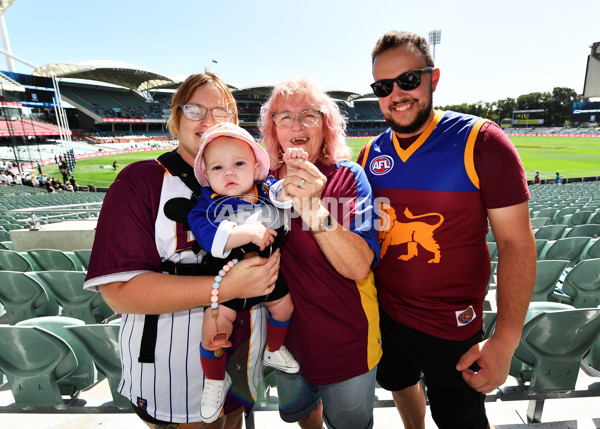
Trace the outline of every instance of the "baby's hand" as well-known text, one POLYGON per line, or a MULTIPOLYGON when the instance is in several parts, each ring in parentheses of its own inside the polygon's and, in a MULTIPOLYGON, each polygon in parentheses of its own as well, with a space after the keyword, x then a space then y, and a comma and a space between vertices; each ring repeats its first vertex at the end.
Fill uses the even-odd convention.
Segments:
POLYGON ((277 232, 272 228, 265 227, 265 225, 261 222, 254 222, 236 226, 232 231, 232 235, 239 235, 241 239, 242 233, 246 238, 245 243, 239 244, 240 245, 251 243, 256 244, 260 250, 264 250, 268 246, 274 242, 274 237, 277 236, 277 232))
POLYGON ((297 166, 299 161, 295 160, 302 160, 306 161, 308 158, 308 153, 301 148, 288 148, 283 155, 283 161, 288 165, 297 166))

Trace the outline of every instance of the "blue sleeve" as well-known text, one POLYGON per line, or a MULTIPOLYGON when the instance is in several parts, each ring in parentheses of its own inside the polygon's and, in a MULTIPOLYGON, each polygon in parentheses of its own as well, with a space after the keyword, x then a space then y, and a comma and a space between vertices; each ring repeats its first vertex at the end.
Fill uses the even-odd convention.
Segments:
POLYGON ((362 237, 373 251, 375 255, 372 265, 373 267, 377 266, 379 262, 380 250, 381 250, 376 227, 378 224, 378 217, 374 208, 374 197, 371 186, 364 171, 361 166, 356 163, 348 161, 345 161, 340 164, 349 169, 353 174, 355 182, 356 192, 356 196, 354 212, 348 229, 353 232, 362 237))
POLYGON ((203 188, 195 207, 191 210, 188 216, 188 220, 191 231, 201 248, 209 253, 211 252, 214 239, 219 225, 222 219, 219 220, 214 217, 214 212, 207 210, 213 201, 211 197, 213 191, 209 188, 203 188))

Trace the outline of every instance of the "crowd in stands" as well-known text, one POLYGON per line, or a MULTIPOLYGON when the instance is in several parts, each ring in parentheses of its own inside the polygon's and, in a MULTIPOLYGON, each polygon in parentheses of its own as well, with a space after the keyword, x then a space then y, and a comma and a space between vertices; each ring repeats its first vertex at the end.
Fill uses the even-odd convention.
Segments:
POLYGON ((63 173, 63 180, 44 174, 36 174, 32 172, 21 173, 10 171, 13 167, 13 163, 9 161, 2 161, 0 164, 0 186, 27 186, 37 188, 44 188, 49 192, 63 191, 74 192, 78 189, 78 185, 74 176, 67 177, 63 173))
POLYGON ((152 103, 146 109, 142 106, 135 107, 131 106, 125 106, 108 108, 104 108, 97 103, 93 103, 94 109, 94 113, 104 118, 146 119, 166 119, 167 116, 160 105, 152 103))
POLYGON ((506 134, 522 134, 522 133, 543 135, 552 134, 561 134, 576 135, 580 134, 587 135, 600 135, 600 127, 579 128, 567 127, 534 127, 526 128, 520 127, 522 128, 505 128, 504 130, 506 134))

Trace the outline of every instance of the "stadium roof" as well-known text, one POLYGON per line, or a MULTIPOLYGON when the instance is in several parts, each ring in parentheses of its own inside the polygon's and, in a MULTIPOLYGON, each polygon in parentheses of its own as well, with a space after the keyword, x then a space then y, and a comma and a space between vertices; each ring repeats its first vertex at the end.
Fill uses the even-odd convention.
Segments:
POLYGON ((0 0, 0 16, 4 14, 6 11, 12 4, 15 0, 0 0))
POLYGON ((0 87, 3 91, 7 91, 24 92, 26 91, 24 87, 20 84, 4 74, 0 72, 0 87))
POLYGON ((135 65, 122 62, 108 61, 91 61, 74 64, 50 64, 39 67, 33 71, 32 75, 36 76, 64 78, 74 78, 104 82, 128 88, 140 92, 160 87, 169 86, 176 84, 176 82, 167 77, 135 65))

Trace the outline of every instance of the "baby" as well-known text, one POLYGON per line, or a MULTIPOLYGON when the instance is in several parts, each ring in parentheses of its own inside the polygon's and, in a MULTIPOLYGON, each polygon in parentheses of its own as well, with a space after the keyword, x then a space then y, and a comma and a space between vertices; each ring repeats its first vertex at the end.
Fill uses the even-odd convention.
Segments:
POLYGON ((228 341, 238 311, 264 301, 270 315, 267 325, 267 345, 263 357, 263 364, 290 373, 299 372, 299 364, 283 344, 293 309, 293 304, 285 281, 280 274, 272 293, 265 297, 218 302, 218 290, 220 280, 237 261, 249 252, 260 251, 261 256, 266 256, 280 246, 281 237, 286 233, 286 227, 279 212, 268 200, 266 187, 263 182, 267 175, 269 167, 268 155, 245 129, 229 123, 218 123, 203 134, 195 161, 194 172, 203 189, 195 207, 188 216, 190 228, 199 245, 209 253, 203 259, 202 264, 209 266, 209 274, 220 274, 216 279, 213 291, 212 308, 206 308, 202 332, 202 341, 200 353, 201 364, 206 377, 201 405, 201 417, 207 424, 214 421, 220 416, 231 381, 225 370, 227 348, 232 344, 228 341))

